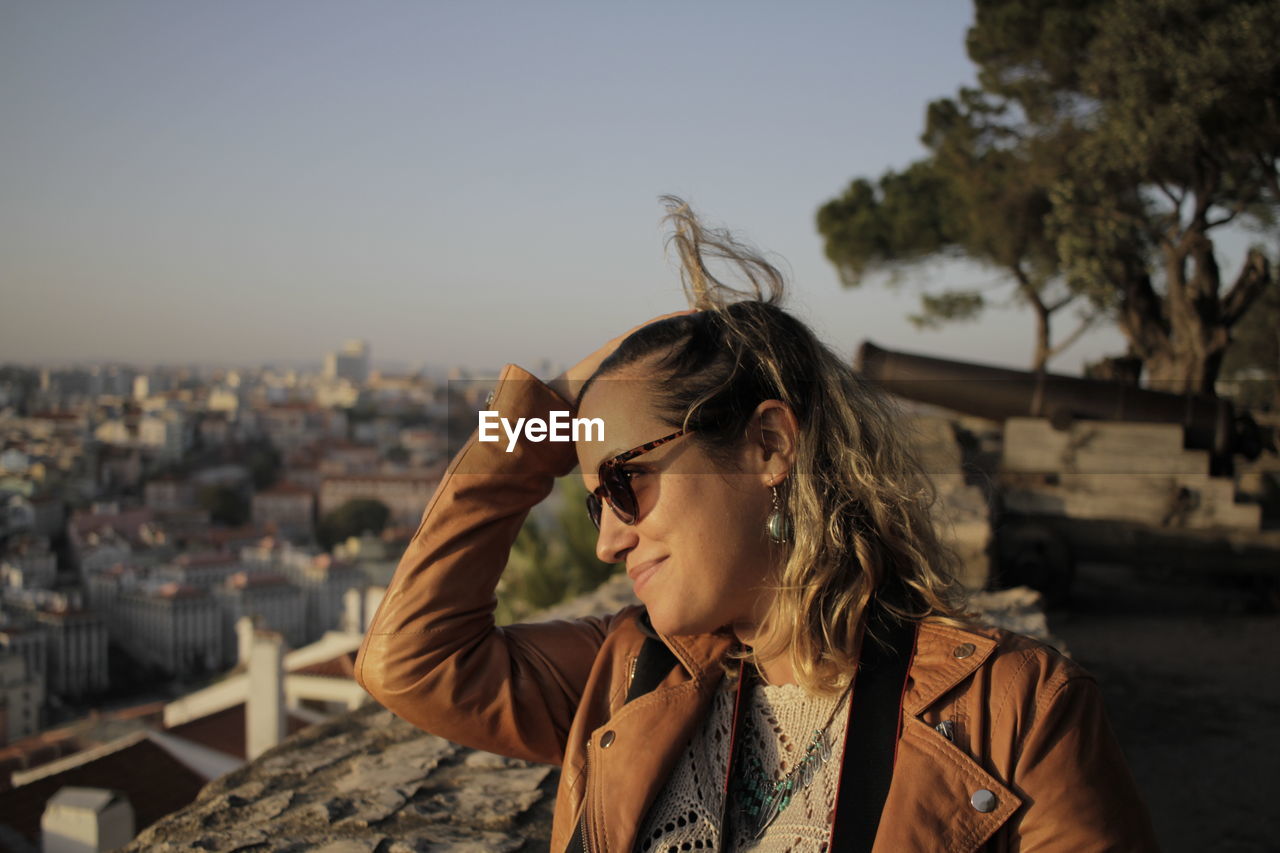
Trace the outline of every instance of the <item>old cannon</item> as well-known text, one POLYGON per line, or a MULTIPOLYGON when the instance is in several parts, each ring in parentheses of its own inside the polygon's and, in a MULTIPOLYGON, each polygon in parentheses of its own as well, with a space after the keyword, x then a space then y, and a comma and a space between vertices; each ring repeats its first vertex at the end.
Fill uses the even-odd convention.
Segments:
POLYGON ((998 584, 1026 584, 1041 590, 1052 603, 1066 599, 1077 561, 1125 563, 1152 571, 1208 571, 1239 576, 1273 591, 1280 564, 1280 532, 1263 530, 1262 506, 1257 502, 1267 470, 1275 472, 1274 453, 1254 467, 1263 445, 1257 427, 1249 417, 1236 412, 1230 401, 1207 395, 1165 393, 1118 382, 1021 371, 887 350, 866 342, 857 359, 862 376, 897 396, 999 424, 998 452, 966 474, 987 484, 992 512, 991 573, 998 584))
POLYGON ((860 348, 857 365, 865 377, 898 396, 997 421, 1015 417, 1040 417, 1048 419, 1057 429, 1066 429, 1075 419, 1173 424, 1183 427, 1186 447, 1209 450, 1220 457, 1236 453, 1255 459, 1262 448, 1257 427, 1247 415, 1237 415, 1231 401, 1205 394, 1176 394, 1140 388, 1121 382, 1096 380, 1045 373, 1035 373, 887 350, 867 341, 860 348))

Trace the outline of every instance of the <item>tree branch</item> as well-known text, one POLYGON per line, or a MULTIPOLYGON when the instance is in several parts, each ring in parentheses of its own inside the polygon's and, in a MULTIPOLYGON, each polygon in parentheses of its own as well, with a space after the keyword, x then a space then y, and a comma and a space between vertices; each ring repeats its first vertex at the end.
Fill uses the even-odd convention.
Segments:
POLYGON ((1280 179, 1278 175, 1280 168, 1274 158, 1269 158, 1263 154, 1258 154, 1258 164, 1261 168, 1263 180, 1273 195, 1273 203, 1280 203, 1280 179))
POLYGON ((1186 193, 1176 194, 1161 180, 1156 183, 1157 188, 1169 199, 1175 211, 1174 216, 1180 210, 1186 193))
POLYGON ((1051 312, 1046 307, 1041 296, 1020 263, 1012 263, 1009 268, 1018 284, 1018 289, 1039 315, 1046 316, 1051 312))
POLYGON ((1228 214, 1216 220, 1206 220, 1205 226, 1206 230, 1211 229, 1230 222, 1236 218, 1242 210, 1238 205, 1228 214))
POLYGON ((1048 313, 1053 313, 1069 304, 1077 298, 1077 294, 1073 293, 1063 296, 1063 298, 1047 307, 1048 313))
POLYGON ((1264 253, 1256 249, 1251 248, 1236 280, 1222 302, 1222 311, 1223 323, 1228 327, 1235 324, 1254 301, 1273 281, 1269 262, 1264 253))
POLYGON ((1055 346, 1051 348, 1048 354, 1049 359, 1055 357, 1073 344, 1102 316, 1101 312, 1094 311, 1084 316, 1079 326, 1074 330, 1065 338, 1055 346))
POLYGON ((1209 192, 1197 190, 1192 215, 1188 227, 1183 231, 1185 240, 1193 233, 1203 233, 1207 226, 1207 212, 1212 203, 1209 192))

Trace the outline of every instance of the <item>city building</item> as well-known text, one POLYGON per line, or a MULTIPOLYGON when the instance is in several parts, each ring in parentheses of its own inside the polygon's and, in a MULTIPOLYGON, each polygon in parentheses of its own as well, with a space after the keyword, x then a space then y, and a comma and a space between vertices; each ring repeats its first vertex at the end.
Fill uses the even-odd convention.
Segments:
POLYGON ((95 533, 90 535, 92 542, 86 543, 79 553, 80 577, 85 581, 120 564, 130 562, 133 555, 133 549, 130 543, 118 534, 111 532, 100 535, 95 533))
POLYGON ((148 461, 140 447, 109 444, 102 444, 85 456, 89 467, 88 476, 92 494, 115 493, 122 490, 132 490, 142 484, 148 461))
POLYGON ((210 391, 205 404, 207 411, 212 412, 229 413, 234 414, 240 409, 241 399, 238 389, 226 387, 213 387, 210 391))
POLYGON ((48 642, 45 630, 27 613, 0 610, 0 655, 16 655, 24 661, 26 672, 40 679, 43 687, 48 658, 48 642))
POLYGON ((444 471, 438 467, 396 474, 325 476, 322 481, 319 494, 318 511, 321 516, 338 508, 349 500, 368 499, 380 501, 390 509, 390 523, 409 524, 418 522, 444 471))
POLYGON ((121 628, 116 638, 130 655, 140 663, 153 666, 173 677, 184 677, 217 671, 224 666, 221 616, 217 601, 206 591, 192 586, 172 582, 158 585, 147 584, 121 593, 117 599, 115 621, 121 628))
POLYGON ((124 845, 106 831, 113 825, 112 807, 127 805, 133 817, 128 839, 162 817, 188 805, 208 782, 238 767, 239 762, 169 733, 138 729, 93 748, 68 755, 35 768, 13 773, 14 785, 8 790, 0 790, 0 831, 5 849, 21 851, 72 849, 113 850, 124 845), (87 834, 104 843, 100 845, 61 849, 53 844, 75 834, 87 834), (67 806, 89 805, 69 815, 67 806), (69 802, 67 792, 75 794, 69 802))
POLYGON ((48 608, 38 610, 33 614, 37 623, 45 629, 48 647, 46 663, 46 688, 48 693, 72 700, 76 700, 105 691, 109 687, 108 652, 108 636, 105 622, 99 614, 75 606, 64 598, 48 608))
POLYGON ((344 379, 357 386, 362 385, 367 381, 369 373, 370 351, 367 342, 360 340, 347 340, 340 350, 328 353, 325 360, 324 377, 330 380, 344 379))
POLYGON ((48 540, 42 537, 28 536, 10 542, 0 554, 0 586, 12 588, 49 589, 53 587, 56 579, 57 567, 56 555, 50 551, 48 540))
POLYGON ((344 441, 328 441, 316 448, 319 460, 319 469, 323 475, 352 475, 377 473, 381 459, 381 454, 376 446, 369 444, 360 444, 344 441))
POLYGON ((144 505, 150 509, 160 512, 180 510, 191 508, 195 501, 194 489, 191 482, 173 475, 162 475, 148 480, 144 488, 144 505))
POLYGON ((329 409, 314 405, 298 403, 289 403, 255 409, 257 428, 270 440, 273 445, 283 451, 304 446, 330 438, 345 438, 347 431, 347 418, 345 412, 339 409, 329 409))
POLYGON ((157 524, 155 510, 144 508, 122 511, 115 504, 107 504, 73 514, 67 526, 67 530, 73 567, 83 580, 92 572, 105 570, 123 561, 139 561, 138 552, 146 551, 166 544, 167 533, 157 524))
POLYGON ((314 641, 327 631, 339 628, 342 624, 345 595, 349 589, 363 590, 367 585, 367 580, 358 567, 348 562, 337 560, 328 554, 292 545, 285 541, 269 540, 252 547, 241 549, 240 560, 248 570, 277 572, 283 574, 290 582, 303 590, 305 596, 307 641, 314 641))
POLYGON ((175 389, 176 385, 173 375, 166 371, 158 371, 151 373, 137 375, 134 379, 130 390, 134 399, 142 401, 157 395, 167 393, 175 389))
POLYGON ((23 655, 17 653, 0 651, 0 747, 36 733, 41 726, 41 710, 44 700, 44 686, 42 676, 29 667, 23 655))
POLYGON ((205 448, 221 447, 231 443, 239 438, 239 429, 237 424, 225 414, 206 412, 198 422, 197 433, 200 442, 205 448))
POLYGON ((172 561, 157 568, 155 574, 157 578, 183 586, 191 586, 202 590, 209 591, 222 585, 233 575, 243 570, 237 557, 231 552, 217 552, 215 553, 196 553, 182 554, 172 561))
POLYGON ((48 694, 74 700, 101 692, 108 687, 107 648, 107 633, 104 618, 82 606, 79 592, 67 593, 38 589, 5 590, 4 605, 7 625, 0 625, 0 634, 13 634, 2 641, 10 650, 21 654, 33 672, 40 672, 48 694), (43 634, 43 648, 22 642, 29 631, 38 631, 43 634), (36 670, 42 655, 44 669, 36 670))
POLYGON ((281 575, 268 573, 250 573, 242 571, 232 576, 215 592, 222 614, 223 661, 235 661, 238 656, 235 626, 240 619, 249 617, 258 627, 278 632, 290 647, 297 648, 306 643, 306 604, 304 592, 281 575))
POLYGON ((327 408, 353 408, 359 404, 361 397, 360 387, 345 379, 330 381, 322 381, 315 384, 311 389, 311 397, 316 405, 327 408))
POLYGON ((398 419, 387 417, 379 417, 368 420, 352 423, 352 436, 355 442, 366 445, 371 445, 379 450, 383 450, 396 446, 400 436, 401 429, 398 419))
POLYGON ((114 418, 100 422, 93 430, 93 436, 95 440, 103 444, 118 446, 133 446, 137 444, 138 440, 136 425, 131 425, 125 418, 114 418))
POLYGON ((33 530, 35 523, 35 512, 33 507, 24 495, 20 494, 0 492, 0 538, 11 536, 16 534, 33 530))
POLYGON ((33 414, 26 418, 17 419, 14 423, 15 427, 24 431, 34 438, 84 441, 90 437, 90 423, 87 414, 81 412, 47 411, 33 414))
POLYGON ((64 532, 66 521, 66 505, 60 498, 52 494, 32 495, 29 501, 33 511, 33 532, 40 537, 51 538, 64 532))
POLYGON ((31 457, 24 451, 16 447, 11 447, 0 453, 0 473, 20 475, 26 474, 32 463, 31 457))
POLYGON ((274 525, 281 535, 291 538, 310 537, 314 530, 316 496, 312 490, 283 480, 272 487, 255 494, 252 499, 252 521, 259 525, 274 525))
POLYGON ((137 432, 137 441, 140 446, 153 450, 162 458, 171 459, 180 459, 194 444, 194 425, 185 415, 172 410, 165 410, 141 418, 138 423, 137 432))

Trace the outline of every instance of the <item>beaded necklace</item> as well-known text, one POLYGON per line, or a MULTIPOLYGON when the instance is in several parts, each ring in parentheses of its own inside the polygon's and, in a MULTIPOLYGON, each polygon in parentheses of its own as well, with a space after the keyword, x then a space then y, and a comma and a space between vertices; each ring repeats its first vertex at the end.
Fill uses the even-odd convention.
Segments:
MULTIPOLYGON (((737 814, 741 824, 751 839, 758 840, 783 810, 812 783, 833 753, 828 733, 832 724, 852 689, 852 683, 841 695, 821 728, 815 729, 803 756, 782 778, 775 782, 771 773, 767 773, 758 755, 738 755, 742 770, 740 779, 735 781, 737 814)), ((744 734, 754 729, 748 715, 743 715, 744 734)), ((747 752, 741 746, 748 738, 736 738, 739 752, 747 752)))

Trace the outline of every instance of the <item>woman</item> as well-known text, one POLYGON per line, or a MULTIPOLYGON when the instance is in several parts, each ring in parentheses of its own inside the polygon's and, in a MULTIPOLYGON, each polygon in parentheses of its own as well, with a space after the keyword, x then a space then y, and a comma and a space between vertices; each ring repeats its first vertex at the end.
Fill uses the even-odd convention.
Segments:
POLYGON ((665 315, 613 341, 545 385, 515 365, 506 366, 488 406, 510 422, 568 409, 604 424, 604 441, 491 443, 472 438, 456 457, 429 505, 361 648, 356 678, 379 702, 426 731, 488 751, 562 766, 552 850, 846 850, 914 850, 1154 850, 1150 824, 1106 719, 1094 680, 1051 649, 1028 638, 970 625, 956 605, 949 558, 930 524, 931 488, 900 440, 901 427, 876 394, 802 324, 778 307, 784 284, 774 267, 725 233, 706 230, 680 201, 668 198, 684 283, 696 311, 665 315), (625 566, 642 604, 603 618, 494 627, 494 590, 524 517, 576 463, 589 493, 586 508, 599 529, 597 556, 625 566), (713 276, 707 262, 728 264, 748 286, 738 291, 713 276))

